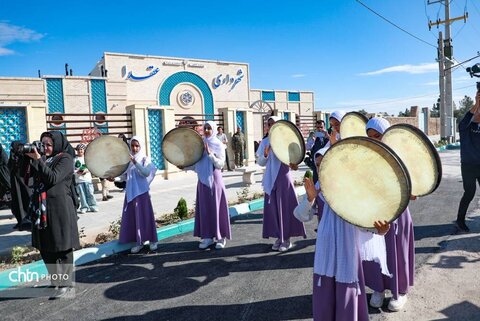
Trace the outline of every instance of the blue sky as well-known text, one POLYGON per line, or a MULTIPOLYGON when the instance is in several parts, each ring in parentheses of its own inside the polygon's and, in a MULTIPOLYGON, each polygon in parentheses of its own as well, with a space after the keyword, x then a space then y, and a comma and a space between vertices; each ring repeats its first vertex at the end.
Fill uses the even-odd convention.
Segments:
MULTIPOLYGON (((76 75, 87 75, 105 51, 178 57, 245 62, 250 64, 250 85, 252 89, 311 90, 315 92, 316 110, 342 109, 346 111, 364 109, 371 112, 385 111, 396 115, 410 106, 430 107, 438 96, 438 67, 435 48, 439 29, 428 30, 428 20, 444 19, 444 5, 438 4, 427 5, 427 0, 362 0, 365 4, 399 26, 426 42, 421 42, 384 21, 355 0, 275 1, 127 1, 14 1, 0 0, 0 76, 36 77, 38 68, 45 75, 62 75, 67 61, 76 75)), ((466 25, 461 21, 452 24, 454 56, 458 62, 474 57, 480 49, 480 2, 476 0, 451 0, 451 17, 462 16, 466 7, 469 15, 466 25)), ((474 98, 475 80, 470 78, 462 66, 453 72, 454 99, 456 103, 466 95, 474 98)), ((478 58, 465 64, 465 68, 480 62, 478 58)))

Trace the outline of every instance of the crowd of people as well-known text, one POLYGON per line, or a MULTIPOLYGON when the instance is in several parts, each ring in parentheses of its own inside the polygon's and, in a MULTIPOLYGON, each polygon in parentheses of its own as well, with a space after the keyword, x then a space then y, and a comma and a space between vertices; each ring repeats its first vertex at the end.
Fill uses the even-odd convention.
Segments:
MULTIPOLYGON (((386 289, 393 293, 388 305, 390 311, 399 311, 407 301, 407 295, 414 282, 414 240, 412 219, 408 207, 394 222, 380 221, 372 222, 376 230, 374 235, 346 221, 336 214, 323 195, 317 174, 304 180, 306 195, 298 202, 290 171, 299 169, 295 164, 286 165, 279 161, 271 147, 267 132, 256 151, 257 164, 266 167, 262 183, 264 191, 264 205, 262 238, 275 240, 270 248, 274 251, 284 252, 291 249, 294 237, 306 238, 304 223, 316 217, 318 221, 316 246, 313 265, 313 315, 315 320, 368 320, 368 305, 378 308, 383 306, 386 289), (366 286, 374 291, 368 303, 365 290, 366 286)), ((26 153, 18 153, 20 142, 12 142, 10 157, 1 149, 0 177, 2 196, 10 192, 12 212, 18 221, 17 228, 32 228, 32 245, 39 250, 50 274, 71 274, 73 269, 73 250, 80 247, 76 214, 99 211, 93 192, 92 179, 84 160, 85 144, 78 144, 74 150, 63 134, 57 130, 41 134, 42 151, 35 149, 26 153)), ((198 178, 196 190, 194 236, 200 238, 199 249, 204 250, 213 246, 221 251, 232 237, 225 186, 221 172, 228 160, 226 149, 228 138, 212 120, 203 125, 204 154, 195 165, 181 170, 194 170, 198 178)), ((140 137, 134 136, 128 140, 123 137, 130 150, 131 160, 125 173, 119 178, 109 177, 108 181, 124 182, 125 195, 119 239, 120 243, 135 243, 130 252, 138 254, 146 244, 152 252, 158 248, 158 242, 153 208, 149 191, 157 169, 145 152, 145 145, 140 137)), ((480 93, 477 93, 475 104, 460 122, 462 175, 465 192, 461 200, 456 224, 461 231, 468 232, 465 220, 466 212, 475 192, 476 183, 480 178, 478 167, 480 163, 480 93)), ((313 169, 318 169, 327 150, 342 139, 340 129, 344 113, 336 110, 329 117, 331 128, 327 132, 324 121, 317 121, 315 130, 306 141, 313 169)), ((385 118, 375 117, 368 121, 365 130, 368 137, 379 141, 390 124, 385 118)), ((235 166, 243 166, 245 139, 239 126, 232 138, 235 154, 235 166)), ((55 297, 63 297, 72 287, 71 282, 51 282, 55 297)), ((267 128, 271 128, 280 118, 273 116, 268 119, 267 128)))

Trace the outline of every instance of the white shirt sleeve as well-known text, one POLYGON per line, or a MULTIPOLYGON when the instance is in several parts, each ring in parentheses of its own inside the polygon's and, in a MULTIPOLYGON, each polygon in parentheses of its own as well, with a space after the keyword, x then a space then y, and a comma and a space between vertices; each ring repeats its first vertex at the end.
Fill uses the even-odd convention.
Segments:
POLYGON ((225 163, 224 159, 218 158, 212 153, 208 155, 209 158, 212 162, 215 168, 220 169, 222 169, 224 167, 225 163))
POLYGON ((267 157, 264 157, 265 144, 265 140, 266 139, 262 140, 257 150, 257 154, 256 152, 257 158, 257 164, 259 164, 261 166, 265 166, 267 162, 268 156, 267 157))
POLYGON ((315 213, 315 207, 313 206, 315 203, 315 199, 311 202, 308 201, 308 199, 307 195, 304 195, 302 200, 297 206, 294 210, 294 215, 298 220, 302 222, 306 222, 312 220, 313 217, 315 213))

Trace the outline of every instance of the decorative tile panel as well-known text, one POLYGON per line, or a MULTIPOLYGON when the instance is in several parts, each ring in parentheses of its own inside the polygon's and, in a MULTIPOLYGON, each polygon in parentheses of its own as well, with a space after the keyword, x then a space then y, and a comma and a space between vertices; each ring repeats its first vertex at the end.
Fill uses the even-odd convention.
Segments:
POLYGON ((283 115, 283 119, 286 120, 291 120, 289 119, 290 117, 290 113, 284 112, 283 115))
POLYGON ((262 100, 267 101, 275 101, 275 92, 273 91, 262 91, 262 100))
POLYGON ((18 140, 23 142, 27 142, 26 117, 26 112, 24 108, 0 108, 0 142, 7 153, 9 153, 10 147, 11 142, 18 140))
POLYGON ((288 92, 288 101, 293 102, 300 102, 300 93, 296 92, 288 92))
POLYGON ((171 106, 170 95, 175 86, 181 83, 191 83, 197 87, 202 93, 204 101, 204 114, 208 114, 205 119, 213 120, 214 109, 213 96, 211 91, 208 85, 204 79, 193 73, 189 72, 183 71, 174 74, 168 77, 164 82, 160 90, 159 100, 161 106, 171 106))
POLYGON ((165 165, 162 151, 163 131, 163 118, 162 111, 157 109, 148 110, 149 135, 150 145, 150 156, 152 161, 159 170, 165 170, 165 165))
MULTIPOLYGON (((94 114, 99 113, 107 113, 106 95, 105 82, 104 80, 100 80, 92 79, 91 82, 91 91, 92 111, 94 114)), ((106 122, 102 124, 96 124, 102 133, 108 133, 108 127, 107 129, 108 123, 106 122)))
MULTIPOLYGON (((63 86, 63 82, 61 78, 47 78, 46 82, 48 105, 48 113, 65 113, 64 100, 63 86)), ((60 125, 58 130, 65 134, 67 134, 65 130, 59 129, 66 126, 64 125, 60 125)), ((47 126, 51 126, 48 123, 47 126)))
POLYGON ((242 130, 243 133, 245 131, 244 122, 244 112, 240 111, 236 111, 236 123, 238 128, 239 126, 242 130))
POLYGON ((64 113, 64 107, 63 88, 62 79, 56 79, 50 78, 46 80, 47 87, 48 109, 48 113, 64 113))

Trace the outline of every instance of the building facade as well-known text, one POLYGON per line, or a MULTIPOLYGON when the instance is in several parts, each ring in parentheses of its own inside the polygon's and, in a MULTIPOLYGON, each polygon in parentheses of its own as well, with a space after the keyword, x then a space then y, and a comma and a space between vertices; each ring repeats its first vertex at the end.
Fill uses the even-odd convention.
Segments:
POLYGON ((45 129, 60 129, 74 142, 79 141, 86 129, 94 127, 105 134, 126 133, 143 136, 147 144, 147 151, 159 168, 166 170, 175 170, 164 161, 161 151, 161 141, 167 131, 179 125, 182 119, 193 119, 199 124, 211 118, 225 127, 225 131, 230 138, 237 127, 241 127, 249 141, 247 155, 250 162, 254 161, 253 141, 258 141, 264 136, 264 123, 268 115, 275 114, 292 121, 303 115, 314 115, 314 93, 307 91, 264 90, 250 89, 250 71, 247 63, 115 53, 105 52, 88 76, 44 76, 40 78, 0 78, 0 143, 7 149, 12 140, 31 141, 36 140, 45 129), (128 119, 113 121, 110 115, 130 115, 128 119), (87 118, 82 120, 70 120, 75 116, 87 118))

